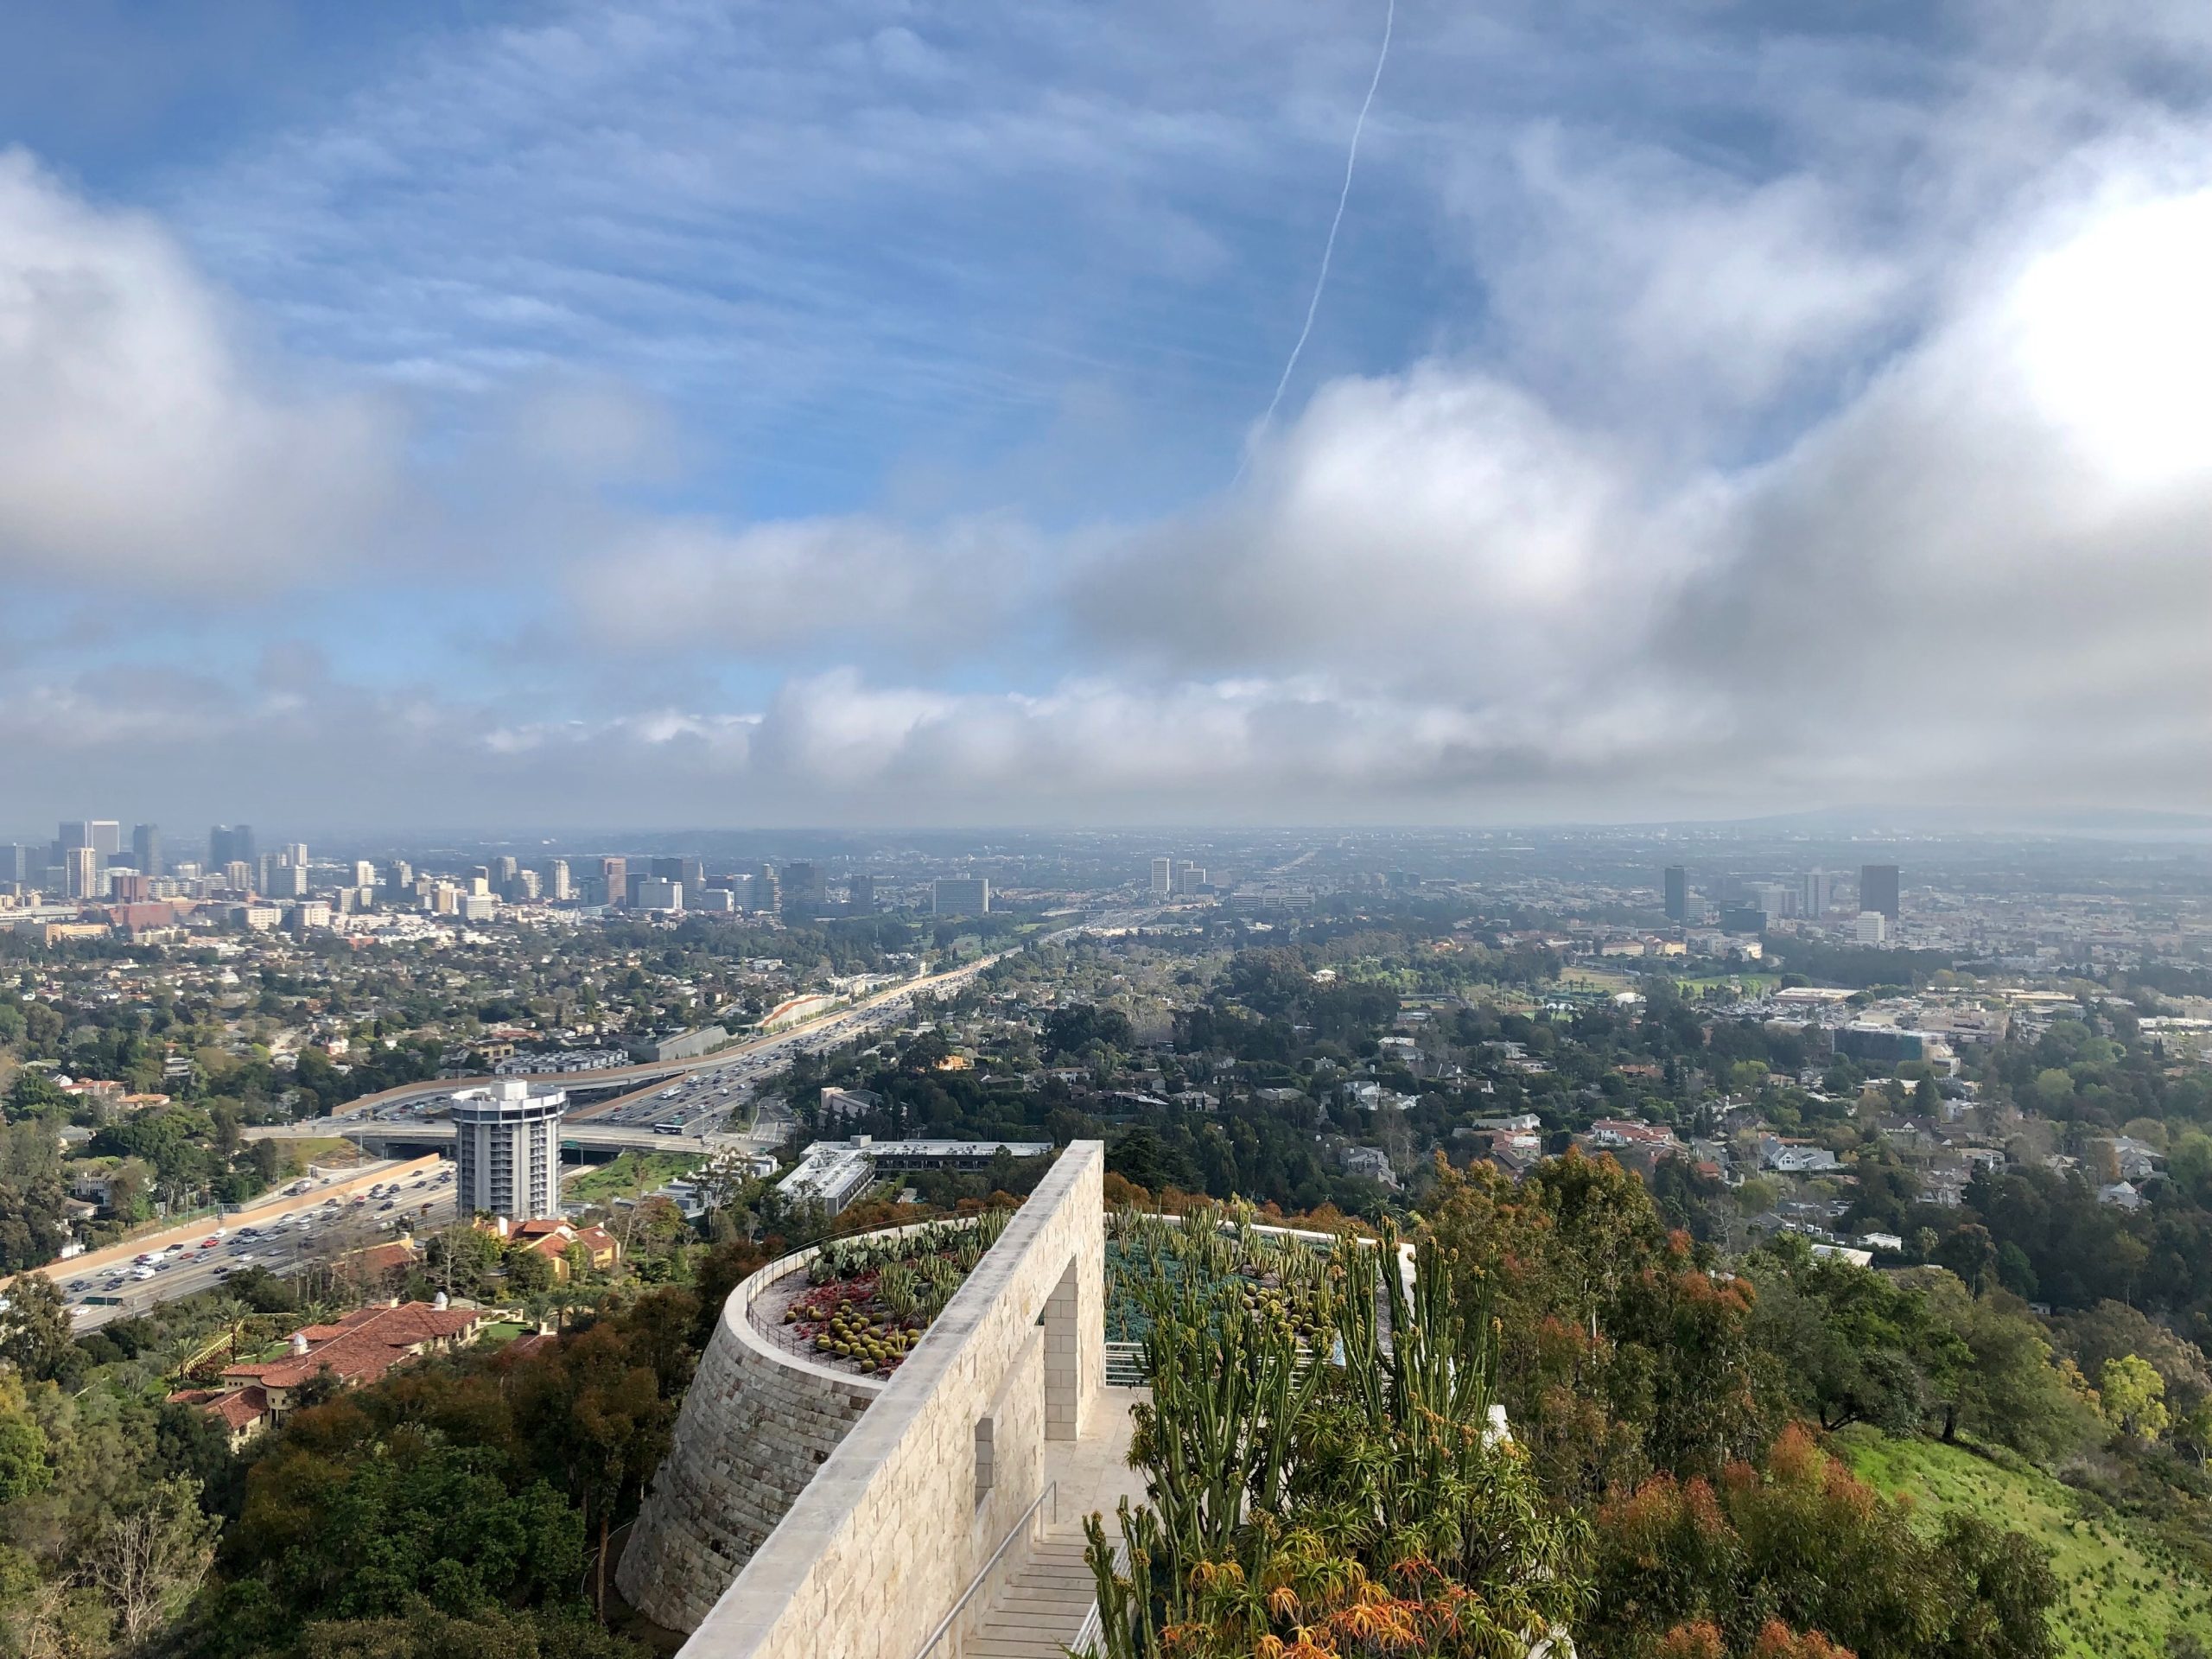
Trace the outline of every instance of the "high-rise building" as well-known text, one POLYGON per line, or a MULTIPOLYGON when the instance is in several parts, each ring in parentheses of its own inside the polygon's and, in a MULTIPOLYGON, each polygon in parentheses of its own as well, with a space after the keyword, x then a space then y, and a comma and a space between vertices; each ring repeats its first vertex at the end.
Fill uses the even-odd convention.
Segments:
POLYGON ((1887 917, 1878 910, 1861 909, 1854 923, 1854 942, 1862 945, 1881 945, 1887 942, 1887 917))
POLYGON ((1879 912, 1891 924, 1897 923, 1900 916, 1900 885, 1898 867, 1892 865, 1870 865, 1862 866, 1859 886, 1859 908, 1862 912, 1870 911, 1879 912))
POLYGON ((1678 866, 1666 868, 1662 874, 1665 913, 1669 919, 1679 923, 1687 921, 1688 914, 1688 890, 1686 868, 1678 866))
POLYGON ((499 855, 493 860, 488 872, 493 886, 502 890, 514 880, 519 868, 518 859, 512 855, 499 855))
POLYGON ((166 874, 162 852, 159 826, 151 823, 135 825, 132 833, 132 851, 134 866, 139 873, 149 878, 159 878, 166 874))
POLYGON ((224 866, 221 872, 224 885, 229 889, 242 893, 251 892, 254 884, 254 874, 252 866, 244 860, 232 860, 224 866))
POLYGON ((452 1118, 455 1131, 456 1211, 462 1217, 485 1212, 516 1222, 559 1217, 561 1127, 567 1096, 562 1090, 534 1094, 524 1078, 499 1078, 485 1089, 462 1091, 453 1098, 452 1118))
POLYGON ((397 891, 412 889, 415 884, 415 873, 410 864, 405 860, 392 860, 387 867, 387 885, 397 891))
POLYGON ((104 868, 105 861, 119 853, 122 848, 122 831, 119 821, 100 820, 90 822, 87 826, 90 832, 90 845, 101 855, 104 868))
POLYGON ((542 890, 540 875, 536 870, 518 869, 508 884, 505 895, 510 902, 523 903, 537 902, 540 898, 542 890))
POLYGON ((817 915, 826 903, 825 874, 820 866, 810 861, 794 861, 783 867, 780 878, 781 908, 785 915, 804 918, 817 915))
POLYGON ((646 874, 653 880, 666 881, 680 881, 683 878, 683 861, 681 857, 656 855, 650 859, 646 874))
POLYGON ((543 873, 543 889, 547 898, 553 902, 568 902, 572 897, 569 868, 566 860, 557 858, 546 861, 543 873))
POLYGON ((849 878, 849 911, 855 915, 869 915, 874 912, 876 903, 874 877, 867 874, 855 874, 849 878))
POLYGON ((1179 897, 1195 896, 1206 883, 1206 871, 1188 860, 1177 864, 1173 882, 1173 895, 1179 897))
POLYGON ((751 910, 760 913, 774 914, 780 910, 780 881, 774 871, 764 866, 753 878, 751 910))
POLYGON ((628 903, 628 873, 626 858, 622 856, 602 856, 599 861, 604 905, 612 907, 623 907, 628 903))
POLYGON ((1171 896, 1173 891, 1175 861, 1171 857, 1154 857, 1151 861, 1151 893, 1157 897, 1171 896))
POLYGON ((1816 869, 1804 874, 1802 883, 1801 905, 1802 913, 1808 918, 1818 918, 1825 916, 1834 902, 1835 875, 1822 869, 1816 869))
POLYGON ((678 860, 678 873, 672 878, 686 887, 687 891, 698 892, 706 887, 706 874, 702 858, 694 855, 685 855, 678 860))
POLYGON ((90 844, 65 849, 64 865, 67 895, 73 898, 96 899, 103 896, 105 879, 105 863, 98 849, 90 844))
POLYGON ((931 882, 931 912, 933 915, 954 917, 986 915, 989 909, 990 887, 987 878, 939 878, 931 882))
POLYGON ((682 884, 652 876, 639 878, 636 885, 636 896, 633 902, 638 908, 652 911, 679 911, 683 908, 683 890, 682 884))
POLYGON ((235 862, 242 862, 252 867, 257 862, 255 837, 251 825, 241 824, 234 826, 216 825, 209 831, 209 869, 221 869, 235 862))
POLYGON ((29 886, 34 882, 34 849, 20 843, 0 843, 0 885, 29 886))
POLYGON ((365 860, 355 860, 353 864, 353 886, 358 889, 372 889, 378 885, 375 867, 372 861, 365 860))

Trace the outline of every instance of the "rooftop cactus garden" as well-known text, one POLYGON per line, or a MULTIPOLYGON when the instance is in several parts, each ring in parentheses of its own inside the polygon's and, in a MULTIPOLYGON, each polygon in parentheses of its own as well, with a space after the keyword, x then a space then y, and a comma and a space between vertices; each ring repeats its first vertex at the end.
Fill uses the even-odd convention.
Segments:
POLYGON ((808 1264, 809 1287, 785 1307, 780 1319, 809 1357, 822 1363, 865 1375, 887 1375, 896 1370, 1011 1219, 1011 1211, 992 1210, 973 1218, 930 1223, 918 1228, 829 1243, 808 1264))

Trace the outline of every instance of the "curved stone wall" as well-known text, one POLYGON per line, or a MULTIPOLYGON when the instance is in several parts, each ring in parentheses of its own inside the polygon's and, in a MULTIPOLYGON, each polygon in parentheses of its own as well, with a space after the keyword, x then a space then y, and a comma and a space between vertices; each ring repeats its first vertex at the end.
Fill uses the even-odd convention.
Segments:
POLYGON ((771 1263, 733 1290, 683 1401, 669 1456, 653 1478, 616 1572, 618 1586, 630 1604, 664 1628, 688 1633, 697 1626, 851 1427, 887 1385, 886 1382, 831 1370, 772 1347, 752 1325, 749 1309, 760 1295, 792 1274, 803 1273, 816 1252, 810 1249, 771 1263))

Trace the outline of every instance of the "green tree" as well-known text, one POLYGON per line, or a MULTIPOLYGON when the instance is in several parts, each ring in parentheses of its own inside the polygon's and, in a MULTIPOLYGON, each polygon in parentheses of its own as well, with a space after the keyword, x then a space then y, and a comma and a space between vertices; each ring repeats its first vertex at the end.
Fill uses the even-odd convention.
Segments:
POLYGON ((2154 1440, 2164 1433, 2169 1426, 2164 1380, 2150 1363, 2132 1353, 2107 1362, 2099 1376, 2099 1391, 2105 1416, 2124 1433, 2154 1440))

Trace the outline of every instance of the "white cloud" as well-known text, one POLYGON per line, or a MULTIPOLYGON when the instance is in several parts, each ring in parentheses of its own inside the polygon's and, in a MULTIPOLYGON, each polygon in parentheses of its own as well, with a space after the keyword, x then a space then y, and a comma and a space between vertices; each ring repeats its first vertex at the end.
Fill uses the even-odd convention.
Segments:
POLYGON ((902 651, 923 650, 947 629, 963 648, 983 643, 1025 594, 1032 537, 1018 523, 994 518, 957 520, 923 536, 878 518, 854 517, 761 523, 734 530, 706 520, 636 519, 612 529, 568 574, 572 603, 585 632, 620 648, 711 645, 729 652, 785 652, 824 639, 849 642, 863 638, 900 641, 902 651))
POLYGON ((100 210, 67 191, 18 150, 0 154, 0 568, 20 576, 92 585, 120 578, 176 588, 217 582, 257 582, 317 567, 363 548, 394 491, 395 432, 386 411, 357 397, 303 393, 256 371, 226 309, 162 228, 143 216, 100 210))

